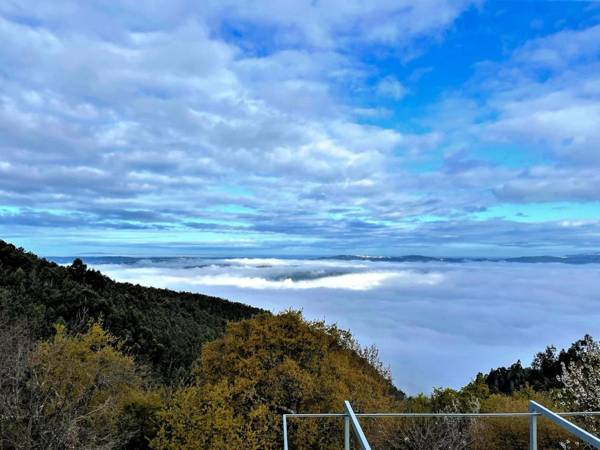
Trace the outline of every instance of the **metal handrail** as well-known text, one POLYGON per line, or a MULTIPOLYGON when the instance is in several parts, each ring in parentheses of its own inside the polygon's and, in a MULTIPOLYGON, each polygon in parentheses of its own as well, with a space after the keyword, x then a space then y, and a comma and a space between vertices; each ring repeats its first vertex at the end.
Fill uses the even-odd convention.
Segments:
POLYGON ((598 449, 600 449, 600 439, 592 434, 583 429, 534 401, 529 401, 529 408, 530 413, 539 413, 531 416, 530 417, 529 429, 530 433, 530 450, 537 450, 537 415, 541 415, 575 436, 598 449))
MULTIPOLYGON (((535 412, 509 412, 487 413, 361 413, 355 412, 356 417, 365 417, 369 418, 384 417, 520 417, 541 416, 543 413, 535 412)), ((287 413, 283 416, 292 417, 310 417, 317 418, 340 417, 346 417, 347 413, 287 413)), ((577 412, 553 412, 559 416, 600 416, 600 411, 579 411, 577 412)))
POLYGON ((348 450, 350 446, 350 431, 352 427, 362 449, 371 450, 357 418, 398 417, 423 418, 427 417, 431 418, 452 417, 456 418, 467 417, 502 417, 506 418, 513 417, 528 417, 530 421, 530 450, 537 450, 537 418, 541 416, 546 417, 554 423, 600 450, 600 439, 562 417, 591 416, 600 416, 600 411, 554 412, 533 401, 529 401, 529 412, 469 413, 355 413, 349 402, 344 402, 345 413, 289 413, 283 415, 283 428, 284 450, 289 450, 288 443, 287 422, 288 418, 344 418, 345 422, 344 433, 344 448, 348 450), (356 429, 360 429, 360 434, 357 434, 356 429))

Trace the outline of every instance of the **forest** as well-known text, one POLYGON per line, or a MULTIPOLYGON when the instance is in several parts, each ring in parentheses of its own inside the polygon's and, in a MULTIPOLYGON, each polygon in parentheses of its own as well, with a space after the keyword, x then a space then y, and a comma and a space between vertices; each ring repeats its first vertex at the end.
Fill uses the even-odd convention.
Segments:
POLYGON ((55 323, 65 324, 71 332, 81 331, 90 321, 101 321, 108 331, 125 344, 127 351, 139 361, 151 367, 155 374, 165 380, 175 380, 187 376, 202 344, 215 339, 223 334, 227 322, 248 318, 260 312, 257 308, 204 295, 158 289, 116 282, 96 271, 88 269, 79 258, 67 268, 45 260, 5 242, 0 240, 0 310, 5 320, 25 319, 33 338, 48 338, 53 335, 55 323))
MULTIPOLYGON (((520 363, 478 374, 461 389, 439 388, 429 395, 407 396, 393 384, 391 373, 380 360, 375 347, 361 347, 348 331, 326 323, 306 320, 298 310, 275 314, 218 298, 115 282, 77 259, 67 267, 54 264, 0 240, 0 449, 272 449, 281 447, 281 414, 292 412, 340 412, 343 400, 350 400, 355 410, 363 412, 504 412, 525 411, 530 398, 556 410, 600 410, 600 344, 587 335, 562 352, 550 346, 533 357, 530 367, 520 363)), ((421 449, 527 449, 527 419, 381 419, 364 421, 364 427, 373 448, 414 450, 421 449)), ((291 449, 341 449, 343 424, 337 419, 317 421, 290 421, 291 449)), ((540 420, 539 449, 582 448, 557 428, 540 420)), ((580 424, 594 433, 600 430, 598 421, 587 417, 580 424)))

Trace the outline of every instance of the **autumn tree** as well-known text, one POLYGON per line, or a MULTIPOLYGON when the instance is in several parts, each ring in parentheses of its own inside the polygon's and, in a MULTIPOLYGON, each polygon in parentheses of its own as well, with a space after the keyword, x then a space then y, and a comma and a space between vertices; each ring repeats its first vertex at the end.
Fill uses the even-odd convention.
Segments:
POLYGON ((6 328, 0 340, 4 351, 2 361, 3 380, 0 386, 0 393, 3 397, 1 438, 2 448, 29 449, 105 449, 122 448, 128 446, 143 447, 146 433, 151 432, 153 417, 160 406, 160 397, 144 388, 144 382, 133 359, 121 351, 122 344, 98 324, 92 324, 84 334, 69 335, 63 325, 57 325, 55 337, 32 345, 21 327, 6 328))
MULTIPOLYGON (((388 372, 378 362, 376 351, 360 349, 349 332, 319 322, 308 322, 297 312, 287 312, 276 316, 264 314, 245 321, 229 324, 223 337, 204 346, 196 366, 194 385, 177 391, 171 404, 162 414, 163 422, 159 435, 152 443, 156 449, 268 449, 281 447, 281 414, 291 412, 341 412, 344 400, 349 400, 357 411, 395 411, 402 394, 392 386, 388 372)), ((338 418, 328 420, 290 420, 289 435, 293 448, 339 449, 343 438, 343 422, 338 418)), ((369 433, 376 435, 373 428, 369 433)))

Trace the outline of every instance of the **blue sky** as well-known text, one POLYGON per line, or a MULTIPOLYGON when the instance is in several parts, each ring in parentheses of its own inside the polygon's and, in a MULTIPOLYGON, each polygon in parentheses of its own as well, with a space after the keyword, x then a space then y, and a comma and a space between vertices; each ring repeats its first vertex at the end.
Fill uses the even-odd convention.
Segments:
POLYGON ((337 253, 467 255, 558 254, 597 251, 600 247, 600 2, 559 1, 260 1, 252 2, 212 1, 31 2, 15 0, 0 3, 0 202, 0 237, 45 255, 109 254, 169 254, 312 255, 337 253))

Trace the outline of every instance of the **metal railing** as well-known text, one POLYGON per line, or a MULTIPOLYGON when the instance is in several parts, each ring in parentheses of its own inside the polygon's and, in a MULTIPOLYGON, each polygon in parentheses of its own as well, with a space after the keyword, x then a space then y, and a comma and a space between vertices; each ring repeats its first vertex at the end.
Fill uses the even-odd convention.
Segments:
MULTIPOLYGON (((530 450, 537 450, 537 419, 538 415, 541 415, 588 444, 589 444, 600 450, 600 439, 592 434, 560 416, 568 415, 566 414, 555 413, 534 401, 530 401, 528 410, 531 414, 529 421, 530 443, 530 450)), ((598 413, 589 413, 587 414, 579 413, 579 415, 598 415, 598 413)))
POLYGON ((284 414, 282 419, 283 427, 283 450, 289 450, 288 433, 288 418, 344 418, 344 450, 350 450, 351 430, 360 449, 371 450, 370 445, 363 431, 358 418, 396 417, 415 418, 441 418, 445 417, 468 418, 502 417, 506 418, 515 417, 529 417, 529 450, 537 450, 537 418, 541 416, 546 418, 563 429, 595 448, 600 449, 600 438, 586 431, 563 417, 588 416, 600 416, 600 411, 589 412, 554 412, 548 409, 534 401, 529 401, 528 412, 469 413, 355 413, 348 401, 344 401, 344 413, 294 413, 284 414))

